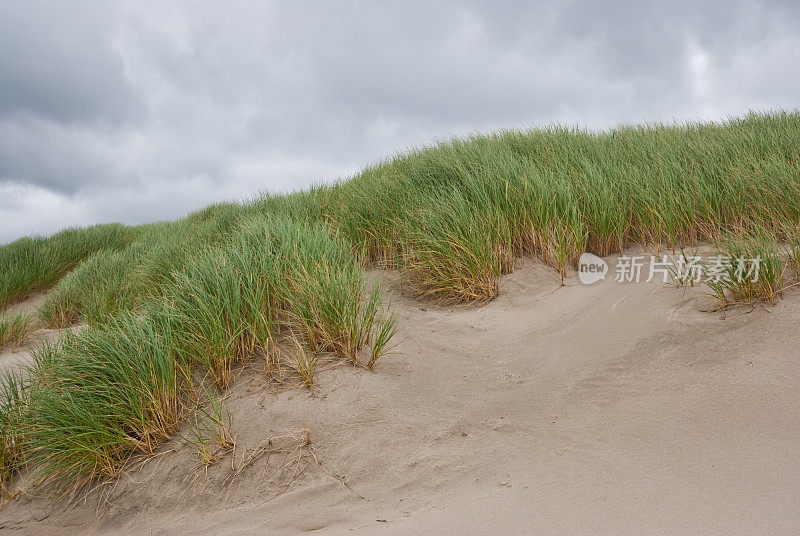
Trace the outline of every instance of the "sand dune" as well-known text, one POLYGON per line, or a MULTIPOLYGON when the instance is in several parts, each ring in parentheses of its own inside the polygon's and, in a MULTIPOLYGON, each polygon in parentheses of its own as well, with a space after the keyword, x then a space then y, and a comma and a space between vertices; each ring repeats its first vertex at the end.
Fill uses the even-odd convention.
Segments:
MULTIPOLYGON (((553 270, 528 260, 501 282, 501 297, 481 307, 447 309, 392 293, 402 318, 397 355, 385 357, 374 372, 324 364, 311 393, 299 385, 266 386, 256 363, 240 373, 228 400, 237 450, 207 470, 198 467, 190 449, 175 439, 161 453, 114 484, 95 491, 76 505, 23 495, 0 509, 0 529, 20 534, 405 534, 782 534, 800 531, 800 412, 800 347, 797 343, 800 296, 792 291, 774 307, 739 308, 725 314, 706 312, 702 289, 680 289, 659 283, 620 284, 610 280, 584 287, 572 273, 562 289, 553 270)), ((375 274, 390 285, 392 274, 375 274)))

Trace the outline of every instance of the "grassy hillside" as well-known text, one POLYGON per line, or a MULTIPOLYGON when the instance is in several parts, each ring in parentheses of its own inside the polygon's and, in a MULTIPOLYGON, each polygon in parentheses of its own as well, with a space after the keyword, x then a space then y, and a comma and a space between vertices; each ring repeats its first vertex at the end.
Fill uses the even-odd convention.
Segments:
POLYGON ((0 247, 0 264, 2 271, 0 278, 0 309, 16 301, 24 299, 29 293, 46 289, 57 283, 62 276, 77 266, 91 254, 101 250, 115 250, 127 248, 138 234, 138 229, 116 224, 110 225, 100 225, 83 229, 67 229, 48 238, 36 237, 26 237, 0 247))
POLYGON ((104 226, 63 232, 46 239, 23 239, 0 248, 0 260, 7 269, 0 277, 0 303, 8 303, 32 290, 48 287, 91 254, 95 254, 60 284, 51 302, 50 322, 62 325, 88 308, 90 316, 111 306, 99 298, 111 296, 119 308, 121 291, 125 307, 157 289, 199 248, 213 247, 251 216, 276 215, 316 225, 325 223, 338 231, 360 260, 401 269, 422 293, 460 301, 491 298, 496 294, 498 275, 513 270, 513 257, 531 252, 561 271, 584 250, 602 255, 621 250, 631 242, 681 245, 718 238, 725 232, 764 227, 782 237, 787 225, 798 225, 800 215, 800 113, 752 115, 722 124, 628 127, 600 133, 555 128, 523 132, 511 131, 453 141, 404 154, 368 168, 349 180, 286 196, 266 196, 251 203, 214 205, 179 221, 139 227, 104 226), (84 296, 98 280, 115 288, 84 296), (117 289, 114 277, 125 281, 125 289, 117 289))
MULTIPOLYGON (((376 291, 365 288, 363 267, 377 264, 398 270, 418 294, 458 302, 492 299, 498 292, 498 277, 513 270, 515 257, 533 254, 562 273, 585 250, 601 255, 621 250, 632 242, 681 246, 707 239, 737 251, 771 254, 780 243, 800 243, 800 113, 752 114, 720 124, 629 127, 596 133, 561 128, 506 132, 455 140, 407 153, 370 167, 349 180, 288 195, 262 197, 245 204, 217 204, 177 221, 134 227, 106 226, 69 230, 47 238, 25 238, 0 248, 0 305, 5 306, 37 290, 52 288, 38 314, 41 325, 63 328, 83 319, 89 327, 41 350, 27 377, 8 376, 0 406, 0 484, 4 485, 24 460, 45 479, 69 485, 97 476, 116 476, 131 452, 151 452, 174 432, 193 396, 192 371, 202 370, 223 390, 235 364, 258 355, 267 360, 289 335, 313 356, 326 351, 371 368, 395 331, 395 319, 376 291)), ((720 289, 760 297, 770 293, 763 288, 720 289)))

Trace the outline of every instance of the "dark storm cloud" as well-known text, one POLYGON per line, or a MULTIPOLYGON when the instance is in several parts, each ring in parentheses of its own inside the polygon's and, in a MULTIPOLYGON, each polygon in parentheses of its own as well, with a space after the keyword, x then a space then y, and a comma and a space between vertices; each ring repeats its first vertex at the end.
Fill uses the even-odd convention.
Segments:
POLYGON ((118 123, 131 119, 138 110, 136 97, 125 79, 119 55, 114 46, 114 28, 120 24, 119 13, 104 2, 12 2, 4 2, 0 12, 0 72, 2 79, 0 86, 0 117, 6 118, 27 113, 43 115, 60 123, 118 123))
POLYGON ((800 9, 795 2, 580 2, 531 4, 527 2, 313 2, 151 2, 5 2, 0 13, 0 241, 69 224, 116 220, 135 222, 176 216, 215 200, 253 195, 258 189, 287 190, 347 174, 372 161, 437 138, 497 128, 566 123, 602 129, 623 122, 722 118, 755 109, 798 106, 800 74, 795 65, 800 43, 800 9))

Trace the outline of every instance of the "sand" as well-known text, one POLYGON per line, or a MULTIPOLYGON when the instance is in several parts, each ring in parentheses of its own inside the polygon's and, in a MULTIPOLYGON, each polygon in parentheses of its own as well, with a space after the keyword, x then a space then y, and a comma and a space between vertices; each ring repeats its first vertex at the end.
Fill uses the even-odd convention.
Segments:
POLYGON ((529 260, 501 281, 501 297, 479 308, 438 307, 390 292, 402 317, 397 354, 380 361, 374 372, 343 366, 324 365, 311 392, 298 385, 265 386, 258 363, 241 372, 227 400, 238 449, 207 470, 198 466, 190 448, 177 439, 164 446, 159 456, 72 506, 24 494, 0 509, 0 529, 13 534, 357 534, 783 534, 800 532, 800 370, 800 294, 791 290, 777 306, 733 309, 725 315, 708 311, 702 288, 680 289, 659 283, 619 284, 611 280, 584 287, 571 273, 564 288, 553 271, 529 260), (244 461, 258 451, 264 454, 240 471, 244 461), (269 452, 256 448, 270 436, 269 452))

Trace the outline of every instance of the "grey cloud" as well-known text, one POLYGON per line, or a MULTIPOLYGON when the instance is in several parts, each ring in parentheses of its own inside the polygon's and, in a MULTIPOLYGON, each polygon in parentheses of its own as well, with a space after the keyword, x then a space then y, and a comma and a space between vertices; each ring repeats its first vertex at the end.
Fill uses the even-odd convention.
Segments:
POLYGON ((593 2, 588 0, 556 3, 498 2, 176 2, 36 2, 2 3, 0 19, 0 190, 16 201, 0 203, 0 242, 30 232, 49 232, 64 224, 120 219, 131 222, 173 217, 223 197, 246 197, 261 189, 286 190, 337 177, 402 149, 447 136, 506 127, 525 127, 560 122, 604 129, 621 122, 724 117, 755 109, 797 107, 800 73, 793 67, 800 44, 800 8, 795 2, 593 2), (52 205, 59 215, 32 218, 33 202, 52 205))
POLYGON ((114 46, 112 29, 120 23, 118 11, 104 2, 34 2, 5 2, 0 10, 0 41, 0 117, 7 117, 25 113, 44 116, 64 124, 99 123, 118 124, 125 121, 134 121, 138 108, 137 97, 125 80, 120 59, 114 46))

